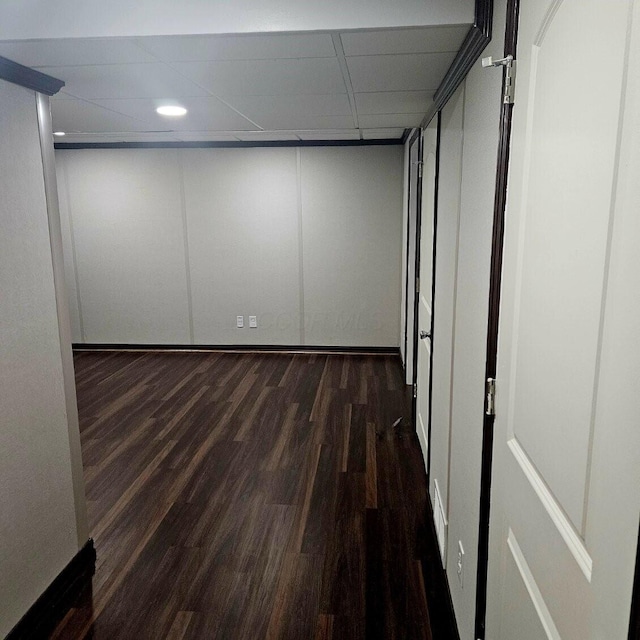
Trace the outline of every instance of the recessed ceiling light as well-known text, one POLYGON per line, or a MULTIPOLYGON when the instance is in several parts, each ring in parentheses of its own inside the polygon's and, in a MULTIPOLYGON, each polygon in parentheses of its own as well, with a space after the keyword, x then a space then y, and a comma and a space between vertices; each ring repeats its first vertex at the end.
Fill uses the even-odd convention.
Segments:
POLYGON ((182 116, 187 113, 187 109, 183 107, 179 106, 171 105, 162 106, 157 108, 156 110, 158 114, 168 116, 182 116))
POLYGON ((65 132, 61 131, 57 131, 52 134, 55 136, 62 136, 66 135, 65 132))

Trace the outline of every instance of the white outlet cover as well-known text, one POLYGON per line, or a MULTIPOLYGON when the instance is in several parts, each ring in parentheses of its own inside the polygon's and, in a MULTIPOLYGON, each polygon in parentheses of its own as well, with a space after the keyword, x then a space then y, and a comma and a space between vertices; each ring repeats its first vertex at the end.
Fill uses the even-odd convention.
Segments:
POLYGON ((249 316, 249 324, 250 328, 257 328, 257 316, 249 316))
POLYGON ((237 328, 243 328, 244 326, 244 317, 242 316, 237 316, 237 328))

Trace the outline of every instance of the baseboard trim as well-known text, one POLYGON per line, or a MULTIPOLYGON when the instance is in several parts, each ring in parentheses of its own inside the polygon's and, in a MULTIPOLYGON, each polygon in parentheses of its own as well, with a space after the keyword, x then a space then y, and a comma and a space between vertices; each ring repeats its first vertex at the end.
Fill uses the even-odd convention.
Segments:
POLYGON ((370 347, 340 346, 278 345, 183 345, 149 344, 72 343, 73 350, 77 352, 88 351, 160 351, 183 352, 221 352, 244 353, 277 353, 342 354, 381 355, 400 355, 399 347, 370 347))
POLYGON ((447 574, 443 567, 438 544, 432 505, 430 495, 428 495, 426 526, 427 530, 425 534, 426 540, 425 545, 429 552, 422 560, 423 575, 427 597, 429 616, 433 637, 454 640, 460 640, 447 574))
POLYGON ((47 637, 64 616, 75 600, 90 583, 91 579, 95 572, 96 553, 93 539, 89 539, 83 547, 72 559, 31 607, 7 636, 6 640, 34 640, 47 637))

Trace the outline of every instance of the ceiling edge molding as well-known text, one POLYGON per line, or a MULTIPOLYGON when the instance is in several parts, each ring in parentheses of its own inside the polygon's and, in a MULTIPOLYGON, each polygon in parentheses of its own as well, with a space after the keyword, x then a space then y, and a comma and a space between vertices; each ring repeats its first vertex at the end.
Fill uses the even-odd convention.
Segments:
POLYGON ((379 146, 402 145, 404 140, 400 138, 370 139, 350 140, 316 140, 236 141, 192 141, 140 142, 102 142, 54 143, 54 148, 58 150, 83 149, 144 149, 179 148, 245 148, 268 147, 310 147, 341 146, 345 147, 358 146, 379 146))
POLYGON ((50 96, 54 95, 65 85, 64 81, 58 79, 35 70, 0 56, 0 79, 25 87, 50 96))
POLYGON ((459 51, 434 95, 434 99, 421 124, 421 128, 425 128, 436 114, 448 101, 462 82, 483 51, 491 40, 493 16, 493 0, 476 0, 475 7, 475 20, 459 51))

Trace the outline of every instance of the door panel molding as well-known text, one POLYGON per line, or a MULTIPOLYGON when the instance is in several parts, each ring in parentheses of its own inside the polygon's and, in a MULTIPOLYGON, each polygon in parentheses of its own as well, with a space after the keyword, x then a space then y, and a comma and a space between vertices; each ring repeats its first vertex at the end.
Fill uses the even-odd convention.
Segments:
POLYGON ((509 527, 507 538, 507 545, 513 559, 526 588, 535 610, 549 640, 562 640, 560 635, 531 570, 512 530, 509 527))
POLYGON ((547 512, 579 566, 588 581, 591 582, 593 562, 582 539, 542 477, 518 441, 512 437, 507 444, 524 475, 537 495, 541 503, 547 512))
MULTIPOLYGON (((520 442, 581 535, 586 522, 597 383, 601 346, 604 293, 609 256, 611 213, 607 187, 596 192, 582 188, 585 182, 601 181, 603 185, 613 184, 616 149, 616 120, 600 117, 592 135, 586 136, 593 110, 573 113, 555 108, 555 104, 587 104, 592 88, 577 74, 569 79, 556 75, 557 59, 567 33, 574 29, 574 2, 554 2, 545 10, 541 6, 535 17, 543 22, 536 32, 537 42, 519 52, 519 66, 525 72, 520 93, 521 127, 526 131, 522 153, 521 199, 513 205, 521 212, 513 330, 511 349, 509 421, 520 442), (561 309, 565 305, 581 309, 580 315, 548 314, 547 307, 561 309), (565 357, 551 368, 546 365, 561 350, 565 357), (526 69, 531 79, 526 84, 526 69), (543 334, 546 340, 535 342, 543 334), (555 447, 546 446, 553 439, 555 447)), ((572 34, 573 46, 566 52, 562 63, 576 70, 592 46, 593 24, 586 30, 572 34)), ((621 81, 622 65, 612 65, 607 87, 621 81)), ((603 77, 608 63, 601 60, 592 65, 594 77, 603 77)), ((624 43, 611 44, 614 51, 624 43)))

